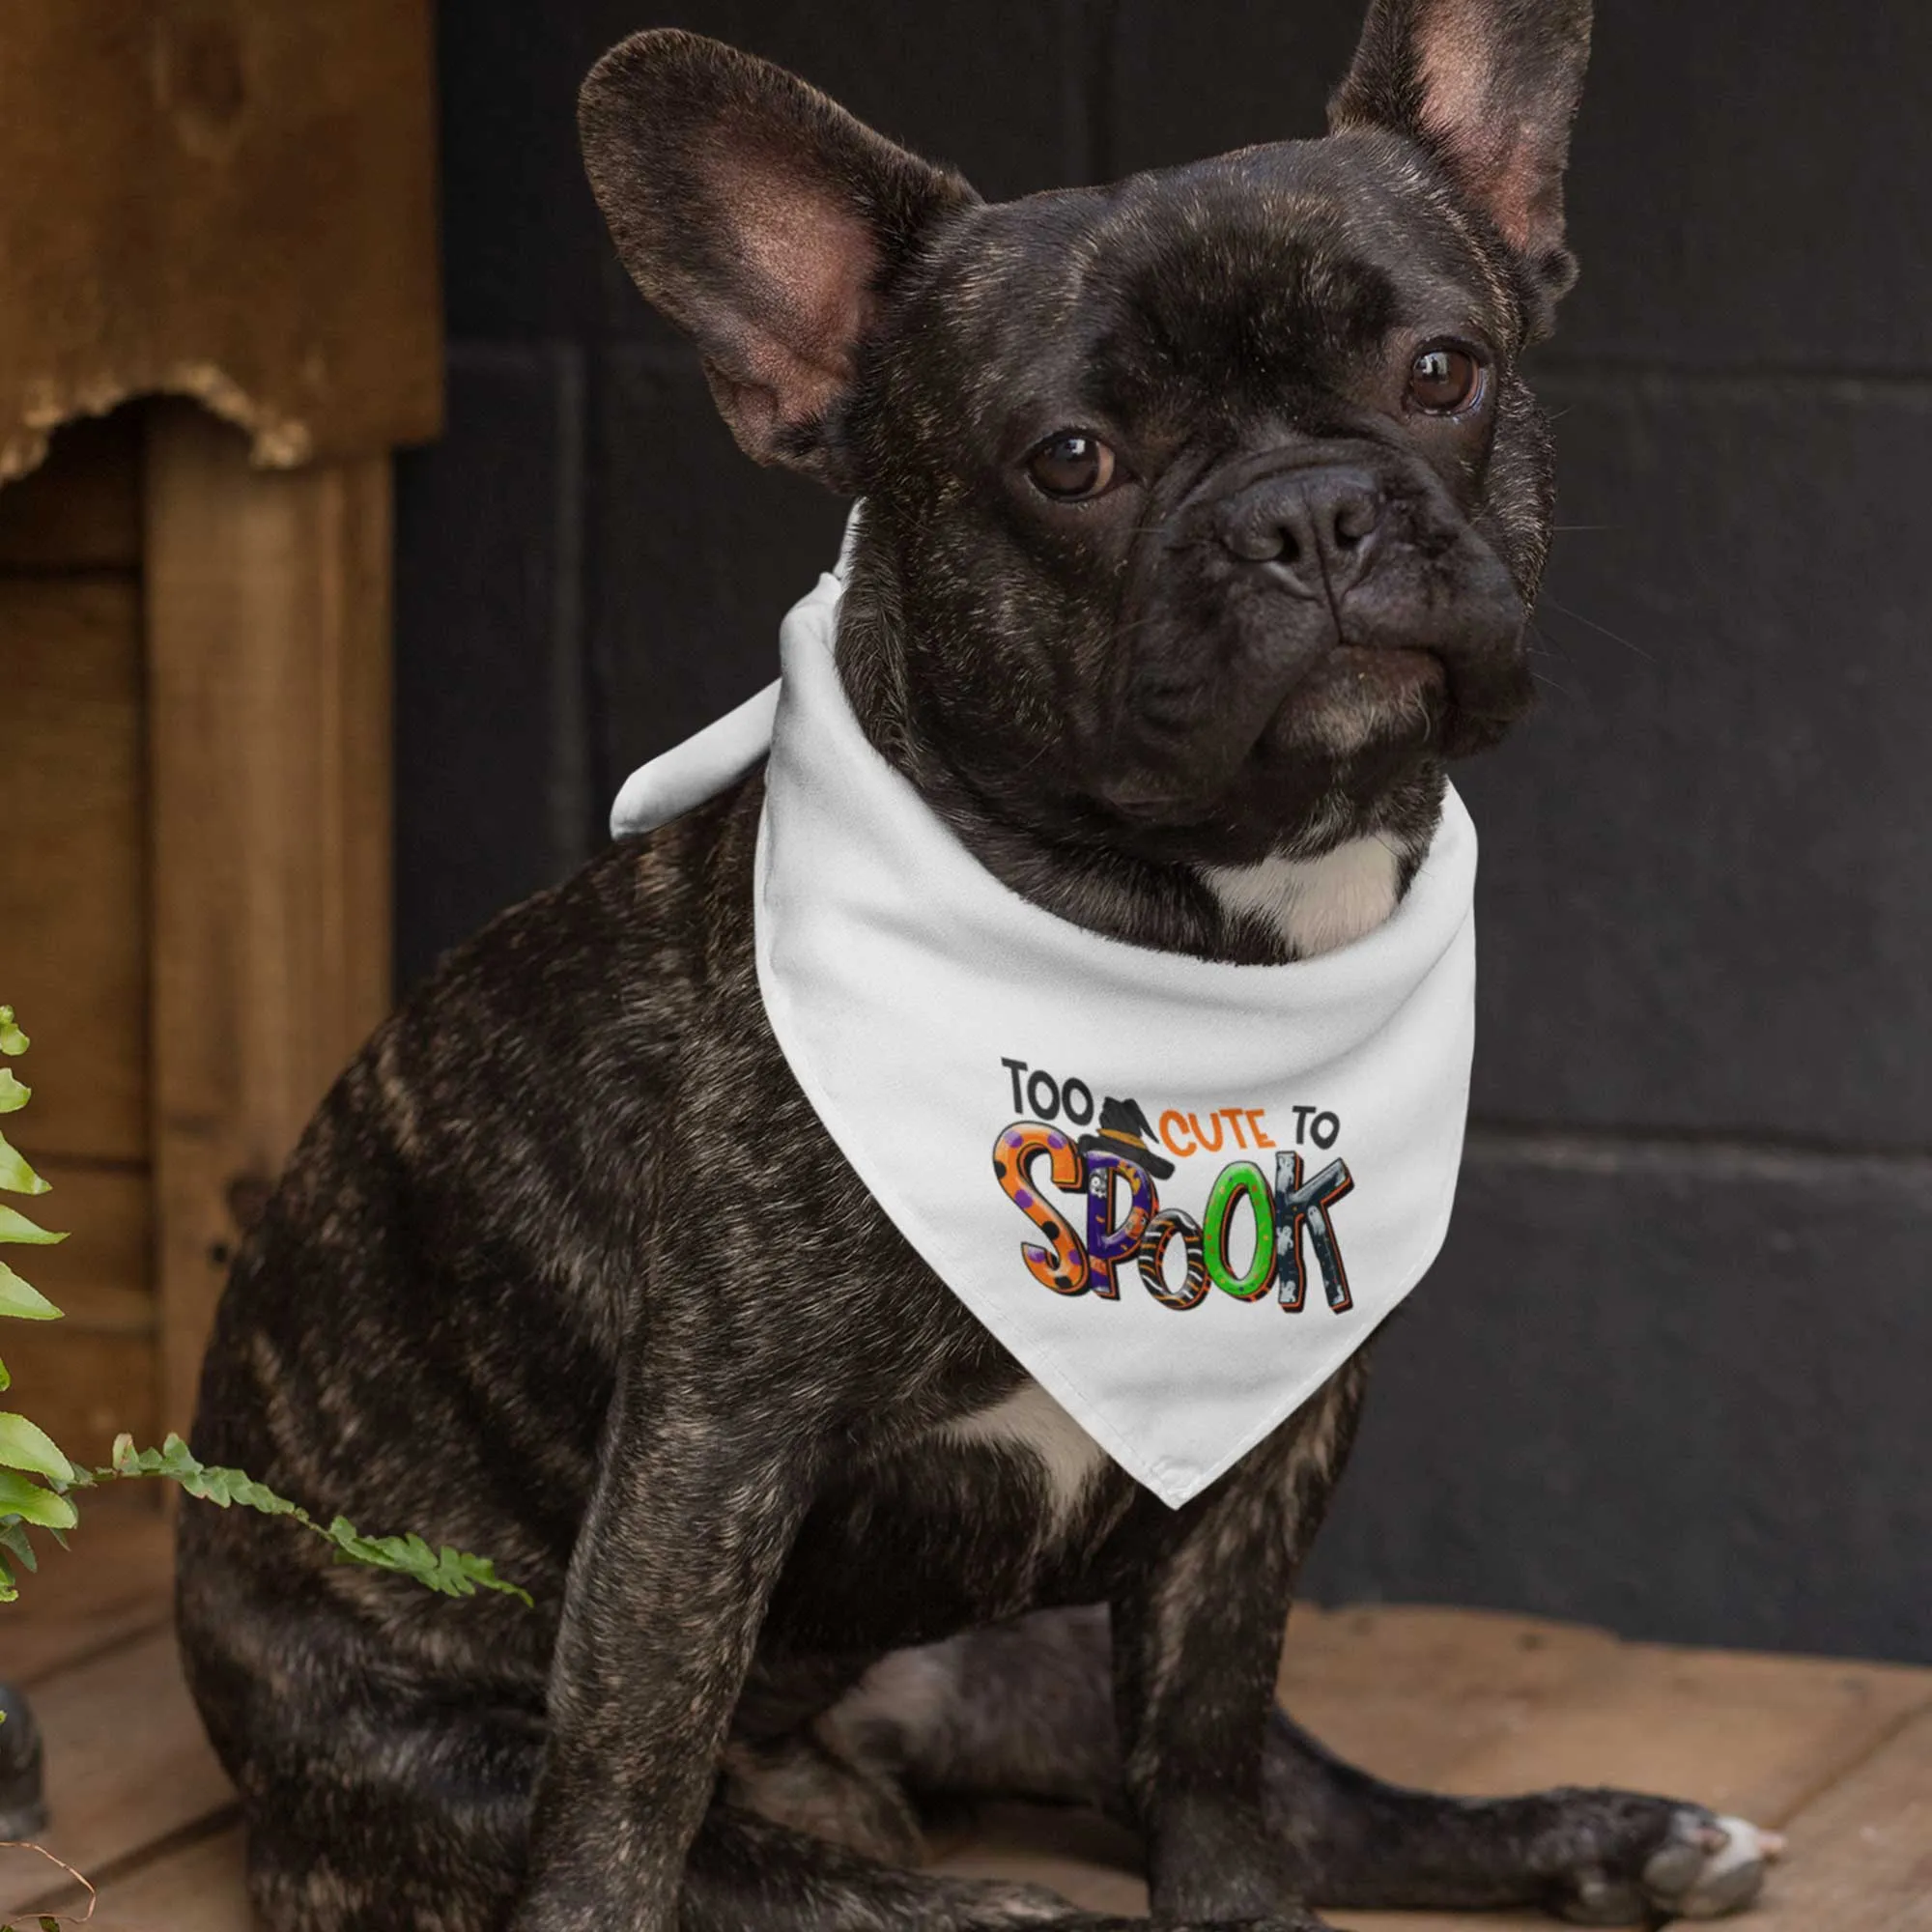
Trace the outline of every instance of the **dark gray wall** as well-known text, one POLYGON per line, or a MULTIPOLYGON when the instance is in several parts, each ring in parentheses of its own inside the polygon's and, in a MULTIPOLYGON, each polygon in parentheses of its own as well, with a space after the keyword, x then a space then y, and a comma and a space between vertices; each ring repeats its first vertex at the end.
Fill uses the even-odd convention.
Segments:
MULTIPOLYGON (((1362 1447, 1316 1566, 1320 1594, 1464 1601, 1599 1619, 1634 1634, 1932 1659, 1932 989, 1931 544, 1921 532, 1932 389, 1923 377, 1932 306, 1932 10, 1767 0, 1751 7, 1604 0, 1571 196, 1585 275, 1540 378, 1560 425, 1564 526, 1540 620, 1547 704, 1516 743, 1461 778, 1485 835, 1483 990, 1474 1138, 1450 1249, 1386 1344, 1362 1447)), ((691 363, 616 270, 581 178, 571 119, 575 84, 602 47, 647 19, 694 25, 796 67, 866 117, 1002 195, 1313 130, 1356 27, 1356 0, 978 0, 971 7, 702 0, 647 14, 636 0, 471 0, 442 9, 450 434, 403 465, 400 526, 400 966, 406 978, 487 915, 586 855, 618 778, 771 676, 777 617, 830 554, 840 512, 805 484, 753 470, 728 443, 691 363)))

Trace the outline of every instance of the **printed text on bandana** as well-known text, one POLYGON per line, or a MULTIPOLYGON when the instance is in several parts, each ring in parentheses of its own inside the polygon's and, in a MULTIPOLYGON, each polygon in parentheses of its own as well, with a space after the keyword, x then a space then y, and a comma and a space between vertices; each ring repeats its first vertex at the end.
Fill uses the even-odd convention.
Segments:
POLYGON ((1087 1083, 1006 1059, 1014 1120, 996 1136, 991 1159, 998 1183, 1041 1239, 1018 1242, 1018 1258, 1033 1280, 1059 1295, 1119 1300, 1127 1269, 1153 1299, 1179 1312, 1199 1307, 1213 1288, 1240 1302, 1259 1302, 1273 1293, 1279 1309, 1298 1314, 1310 1305, 1311 1259, 1326 1309, 1342 1315, 1353 1308, 1335 1208, 1355 1185, 1344 1157, 1325 1157, 1342 1135, 1339 1116, 1315 1105, 1295 1105, 1279 1111, 1242 1107, 1148 1112, 1134 1097, 1095 1096, 1087 1083), (1161 1201, 1160 1186, 1171 1182, 1169 1193, 1201 1203, 1197 1211, 1161 1201), (1245 1155, 1214 1167, 1215 1157, 1235 1151, 1245 1155))

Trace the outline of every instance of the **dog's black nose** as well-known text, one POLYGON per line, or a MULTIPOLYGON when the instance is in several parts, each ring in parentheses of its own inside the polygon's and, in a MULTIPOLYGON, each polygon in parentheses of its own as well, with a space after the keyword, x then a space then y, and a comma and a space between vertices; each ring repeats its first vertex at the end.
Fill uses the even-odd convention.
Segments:
POLYGON ((1365 571, 1375 552, 1382 525, 1383 497, 1374 479, 1364 471, 1342 465, 1294 470, 1263 478, 1233 497, 1221 510, 1218 532, 1225 549, 1241 561, 1265 565, 1288 588, 1304 597, 1339 599, 1365 571))

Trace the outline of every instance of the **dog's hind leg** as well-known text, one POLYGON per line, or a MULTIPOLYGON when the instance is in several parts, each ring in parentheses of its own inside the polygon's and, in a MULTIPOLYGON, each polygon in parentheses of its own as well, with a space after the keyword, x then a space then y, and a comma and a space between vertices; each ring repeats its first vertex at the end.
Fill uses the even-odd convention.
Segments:
POLYGON ((539 1728, 519 1715, 457 1710, 437 1713, 407 1709, 400 1700, 379 1711, 340 1713, 339 1748, 320 1751, 284 1775, 263 1751, 246 1766, 247 1886, 257 1921, 268 1932, 498 1932, 508 1926, 525 1867, 529 1798, 541 1747, 539 1728))
POLYGON ((886 1657, 816 1722, 816 1735, 837 1760, 923 1797, 1027 1798, 1094 1806, 1123 1816, 1125 1796, 1114 1710, 1108 1612, 1103 1605, 1044 1612, 886 1657))
POLYGON ((183 1513, 178 1625, 186 1675, 211 1740, 242 1798, 251 1904, 264 1932, 502 1932, 525 1874, 530 1799, 544 1745, 540 1637, 524 1611, 480 1601, 460 1607, 414 1599, 391 1577, 321 1570, 307 1548, 266 1519, 196 1505, 183 1513), (379 1643, 371 1626, 383 1614, 425 1641, 379 1643), (517 1668, 518 1644, 533 1653, 517 1668))
MULTIPOLYGON (((1265 1816, 1288 1852, 1298 1893, 1331 1908, 1456 1910, 1535 1905, 1586 1923, 1636 1922, 1650 1916, 1713 1917, 1747 1903, 1758 1892, 1776 1836, 1678 1801, 1610 1790, 1565 1789, 1514 1799, 1459 1800, 1391 1785, 1337 1758, 1278 1711, 1271 1720, 1264 1766, 1265 1816)), ((1126 1808, 1116 1733, 1107 1613, 1101 1608, 1051 1611, 886 1659, 818 1722, 819 1734, 838 1755, 928 1797, 1018 1797, 1088 1804, 1123 1817, 1126 1808)))

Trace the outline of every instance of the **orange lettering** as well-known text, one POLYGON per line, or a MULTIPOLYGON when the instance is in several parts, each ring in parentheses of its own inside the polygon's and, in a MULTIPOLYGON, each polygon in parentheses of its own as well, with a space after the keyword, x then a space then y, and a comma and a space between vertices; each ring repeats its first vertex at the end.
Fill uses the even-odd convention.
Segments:
POLYGON ((1086 1185, 1085 1159, 1065 1134, 1037 1122, 1016 1122, 1002 1132, 993 1148, 993 1166, 1002 1188, 1052 1245, 1048 1249, 1023 1242, 1022 1258, 1035 1278, 1057 1293, 1071 1295, 1087 1293, 1091 1285, 1088 1257, 1065 1211, 1040 1199, 1034 1189, 1031 1169, 1039 1154, 1049 1155, 1049 1177, 1055 1188, 1078 1194, 1086 1185))

